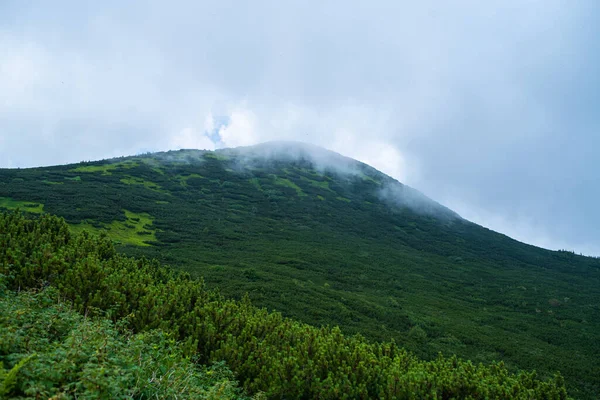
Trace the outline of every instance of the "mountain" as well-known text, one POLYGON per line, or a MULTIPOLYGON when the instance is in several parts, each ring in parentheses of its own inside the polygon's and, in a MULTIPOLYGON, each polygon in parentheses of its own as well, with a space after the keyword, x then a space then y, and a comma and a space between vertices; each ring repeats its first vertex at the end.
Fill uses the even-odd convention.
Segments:
POLYGON ((364 164, 320 148, 297 143, 277 142, 256 146, 215 151, 182 150, 53 167, 0 170, 0 207, 63 216, 73 231, 107 232, 125 254, 154 258, 203 278, 209 287, 218 287, 223 295, 240 299, 247 292, 253 303, 313 325, 338 325, 346 333, 359 333, 372 341, 392 340, 424 358, 433 359, 439 351, 479 362, 503 361, 509 369, 536 369, 543 378, 561 370, 572 395, 583 398, 600 397, 600 289, 600 260, 563 251, 555 252, 524 244, 470 222, 421 193, 364 164))

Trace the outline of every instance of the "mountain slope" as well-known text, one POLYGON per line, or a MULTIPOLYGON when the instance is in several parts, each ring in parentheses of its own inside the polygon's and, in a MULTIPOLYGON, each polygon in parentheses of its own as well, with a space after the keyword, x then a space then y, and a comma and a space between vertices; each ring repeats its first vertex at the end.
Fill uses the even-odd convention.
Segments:
POLYGON ((247 300, 231 301, 206 288, 202 282, 153 261, 124 257, 116 252, 109 238, 86 234, 72 235, 63 219, 46 215, 34 220, 9 212, 0 215, 0 324, 0 396, 14 398, 108 398, 146 399, 150 398, 207 399, 242 398, 233 377, 258 399, 366 399, 465 398, 480 400, 494 398, 567 400, 563 377, 540 381, 534 372, 509 373, 501 363, 476 366, 455 356, 427 361, 420 360, 393 343, 370 343, 359 336, 344 336, 338 328, 313 327, 252 306, 247 300), (47 289, 33 296, 22 291, 38 287, 40 280, 47 289))
POLYGON ((20 170, 0 170, 0 207, 63 215, 74 230, 107 231, 128 254, 150 256, 203 277, 209 286, 218 286, 226 296, 240 297, 247 291, 254 303, 315 325, 326 324, 339 325, 345 332, 360 333, 373 340, 395 340, 421 356, 432 358, 440 351, 484 362, 503 360, 511 368, 537 369, 544 376, 561 369, 574 395, 592 397, 599 394, 600 324, 600 261, 566 252, 553 252, 526 245, 466 221, 448 209, 366 165, 322 149, 294 143, 279 143, 213 152, 186 150, 72 165, 20 170))

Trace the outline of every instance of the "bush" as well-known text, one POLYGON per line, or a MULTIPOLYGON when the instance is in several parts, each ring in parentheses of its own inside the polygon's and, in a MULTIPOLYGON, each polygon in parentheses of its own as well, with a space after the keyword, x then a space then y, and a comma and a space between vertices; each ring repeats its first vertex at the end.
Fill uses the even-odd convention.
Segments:
POLYGON ((133 334, 122 329, 123 324, 115 325, 107 319, 94 319, 86 318, 75 312, 65 302, 56 302, 59 295, 53 288, 38 293, 26 292, 4 295, 0 300, 0 307, 3 311, 0 321, 0 359, 4 365, 0 372, 0 395, 9 397, 32 398, 88 398, 133 399, 168 398, 229 399, 240 398, 241 394, 232 374, 222 362, 209 367, 198 366, 184 356, 180 345, 169 335, 157 330, 133 334))

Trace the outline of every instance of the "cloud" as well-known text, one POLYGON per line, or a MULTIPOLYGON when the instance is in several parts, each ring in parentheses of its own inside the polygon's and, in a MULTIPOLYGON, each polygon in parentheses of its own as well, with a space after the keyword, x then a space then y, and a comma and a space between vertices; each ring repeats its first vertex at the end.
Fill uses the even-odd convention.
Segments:
POLYGON ((185 128, 176 135, 171 138, 171 142, 169 147, 172 149, 190 149, 211 150, 215 150, 215 145, 213 141, 208 137, 204 133, 195 131, 193 128, 185 128))
POLYGON ((218 133, 221 141, 225 147, 231 147, 246 146, 259 143, 259 137, 256 131, 256 117, 250 110, 238 109, 232 112, 229 116, 229 124, 221 127, 218 133))
POLYGON ((210 133, 214 131, 215 127, 215 121, 214 117, 212 113, 210 113, 205 117, 204 124, 204 131, 210 133))
POLYGON ((334 140, 332 141, 331 148, 336 151, 365 163, 405 183, 409 175, 404 156, 392 144, 374 139, 367 141, 361 140, 361 133, 354 133, 346 131, 339 131, 334 133, 334 140))

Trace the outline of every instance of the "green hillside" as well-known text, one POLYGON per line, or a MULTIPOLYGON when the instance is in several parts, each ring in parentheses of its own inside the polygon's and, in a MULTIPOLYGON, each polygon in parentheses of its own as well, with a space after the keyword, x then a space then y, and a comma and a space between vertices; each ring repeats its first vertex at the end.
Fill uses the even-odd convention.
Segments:
POLYGON ((63 220, 50 215, 32 221, 17 213, 2 213, 0 217, 0 381, 0 398, 40 399, 223 399, 244 398, 235 378, 256 398, 297 399, 448 399, 463 398, 483 400, 493 398, 566 400, 567 396, 561 375, 542 382, 534 372, 509 373, 501 362, 487 366, 440 355, 433 361, 421 361, 392 342, 370 343, 360 336, 346 336, 337 328, 316 328, 252 306, 248 300, 231 301, 205 288, 203 282, 152 261, 125 257, 118 254, 107 236, 72 235, 63 220))
POLYGON ((282 143, 213 152, 187 150, 44 168, 0 170, 0 207, 63 216, 74 233, 106 231, 121 251, 129 255, 146 256, 187 271, 193 276, 202 276, 209 288, 218 288, 223 296, 241 299, 246 292, 253 303, 316 326, 337 325, 347 334, 360 333, 372 341, 394 341, 424 359, 435 359, 439 351, 484 363, 502 361, 511 371, 536 369, 543 379, 561 370, 572 396, 596 399, 600 392, 600 260, 563 251, 553 252, 526 245, 467 221, 437 203, 368 166, 324 150, 303 145, 282 143))

